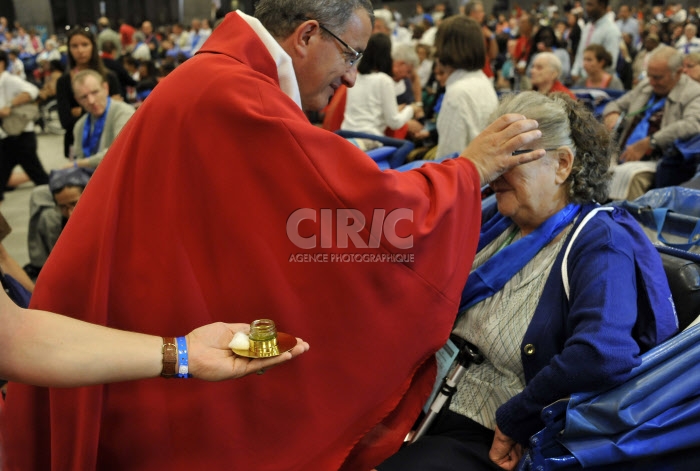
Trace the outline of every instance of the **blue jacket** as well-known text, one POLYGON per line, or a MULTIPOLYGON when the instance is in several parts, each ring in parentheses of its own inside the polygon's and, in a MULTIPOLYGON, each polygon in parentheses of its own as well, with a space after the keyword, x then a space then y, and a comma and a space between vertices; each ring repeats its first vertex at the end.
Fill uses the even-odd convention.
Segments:
MULTIPOLYGON (((640 354, 673 335, 677 329, 677 321, 670 291, 659 255, 636 221, 623 209, 615 208, 613 212, 601 211, 587 223, 572 245, 567 261, 570 295, 567 300, 562 277, 562 265, 565 249, 560 252, 547 280, 540 300, 521 345, 521 355, 526 381, 526 389, 501 406, 497 412, 497 423, 503 433, 523 444, 527 444, 530 436, 545 426, 539 415, 544 407, 573 393, 606 389, 625 381, 633 368, 640 364, 640 354)), ((591 204, 584 207, 564 246, 566 248, 586 214, 597 206, 591 204)))

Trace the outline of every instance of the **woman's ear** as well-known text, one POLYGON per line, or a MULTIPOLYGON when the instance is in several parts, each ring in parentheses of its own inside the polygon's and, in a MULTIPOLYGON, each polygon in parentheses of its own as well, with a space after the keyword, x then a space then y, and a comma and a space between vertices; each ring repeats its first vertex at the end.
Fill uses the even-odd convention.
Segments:
POLYGON ((569 146, 562 146, 557 149, 556 170, 555 182, 558 184, 563 184, 571 174, 574 158, 573 152, 569 146))

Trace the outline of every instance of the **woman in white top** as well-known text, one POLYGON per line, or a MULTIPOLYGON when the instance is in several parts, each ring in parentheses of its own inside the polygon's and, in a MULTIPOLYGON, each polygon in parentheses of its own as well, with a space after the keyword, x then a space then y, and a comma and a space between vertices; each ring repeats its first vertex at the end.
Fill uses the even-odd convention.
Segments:
POLYGON ((498 98, 491 81, 481 70, 485 61, 485 49, 481 27, 475 20, 464 16, 454 16, 444 20, 439 26, 435 41, 436 57, 447 73, 446 90, 436 124, 438 133, 438 147, 436 155, 438 159, 463 150, 489 123, 489 118, 498 106, 498 98))
POLYGON ((344 118, 341 128, 343 130, 367 133, 374 135, 384 135, 387 127, 393 130, 399 129, 411 119, 419 108, 413 105, 407 106, 400 109, 397 104, 392 73, 391 39, 383 33, 375 33, 370 38, 362 59, 358 66, 358 74, 354 87, 348 89, 344 118))

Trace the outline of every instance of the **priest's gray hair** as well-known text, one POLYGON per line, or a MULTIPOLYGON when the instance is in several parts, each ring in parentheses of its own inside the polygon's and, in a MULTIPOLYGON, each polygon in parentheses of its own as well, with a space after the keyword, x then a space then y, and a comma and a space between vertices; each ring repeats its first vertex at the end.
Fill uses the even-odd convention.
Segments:
POLYGON ((344 33, 348 22, 354 13, 359 9, 365 9, 374 25, 374 19, 373 8, 370 0, 259 0, 256 6, 254 15, 276 39, 286 39, 305 19, 313 19, 332 31, 336 34, 344 33))

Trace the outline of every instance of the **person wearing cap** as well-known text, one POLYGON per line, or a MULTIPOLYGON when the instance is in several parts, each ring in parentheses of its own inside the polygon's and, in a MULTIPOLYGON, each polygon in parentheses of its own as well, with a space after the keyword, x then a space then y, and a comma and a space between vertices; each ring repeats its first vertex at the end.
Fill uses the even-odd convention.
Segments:
POLYGON ((41 186, 34 190, 30 198, 30 207, 38 206, 38 214, 35 209, 32 213, 37 215, 34 220, 30 220, 30 229, 28 233, 28 244, 31 266, 38 268, 35 272, 26 266, 25 270, 31 278, 35 278, 56 244, 60 235, 73 212, 92 174, 92 170, 79 167, 69 167, 69 168, 52 171, 49 176, 49 184, 41 186), (39 265, 38 256, 40 252, 43 262, 39 265), (46 197, 43 193, 48 190, 50 196, 46 197), (55 208, 59 211, 43 210, 55 208), (45 203, 38 205, 40 201, 45 203))

